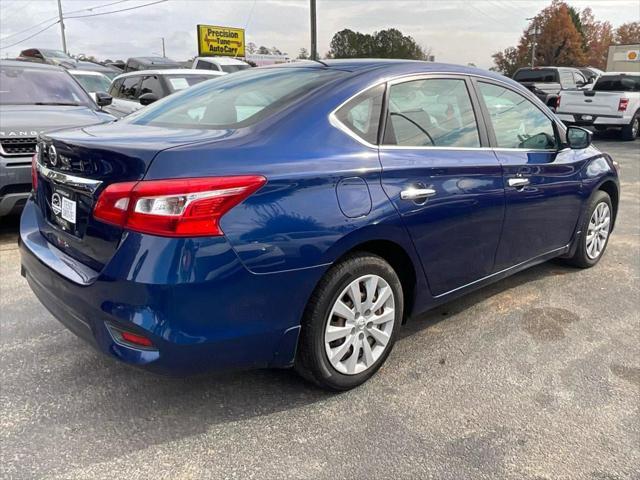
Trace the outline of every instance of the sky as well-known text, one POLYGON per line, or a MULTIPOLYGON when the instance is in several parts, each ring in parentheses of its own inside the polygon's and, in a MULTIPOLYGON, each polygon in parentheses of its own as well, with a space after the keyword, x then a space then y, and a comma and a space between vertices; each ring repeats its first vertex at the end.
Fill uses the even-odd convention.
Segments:
MULTIPOLYGON (((197 54, 196 24, 206 24, 246 28, 246 41, 280 50, 296 57, 301 47, 309 48, 309 0, 168 0, 157 4, 113 14, 69 19, 65 21, 68 50, 73 54, 92 55, 100 59, 125 59, 132 56, 159 55, 162 51, 161 37, 165 37, 166 55, 176 60, 185 60, 197 54)), ((345 28, 368 33, 389 28, 396 28, 412 37, 423 47, 431 50, 437 61, 462 64, 473 63, 482 68, 491 67, 491 53, 516 44, 527 24, 527 20, 549 4, 550 0, 317 0, 318 34, 318 49, 321 56, 329 50, 329 43, 334 33, 345 28)), ((54 23, 57 19, 57 0, 0 0, 0 58, 14 57, 23 49, 31 47, 61 49, 60 26, 54 23), (26 38, 49 26, 31 39, 26 38)), ((640 20, 640 0, 567 0, 579 10, 590 6, 597 20, 609 20, 615 27, 626 22, 640 20)), ((62 0, 63 11, 68 16, 88 15, 144 5, 155 0, 62 0)))

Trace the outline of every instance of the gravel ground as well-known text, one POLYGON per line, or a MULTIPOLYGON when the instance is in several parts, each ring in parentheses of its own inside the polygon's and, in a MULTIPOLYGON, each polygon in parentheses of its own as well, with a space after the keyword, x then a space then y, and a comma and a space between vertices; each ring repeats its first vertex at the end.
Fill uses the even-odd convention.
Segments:
POLYGON ((550 263, 540 265, 410 321, 385 366, 367 385, 343 394, 328 394, 305 383, 289 371, 257 371, 183 379, 160 378, 102 357, 66 330, 43 309, 20 276, 15 219, 5 219, 0 231, 0 443, 0 474, 1 478, 130 479, 164 478, 351 479, 389 478, 478 479, 640 479, 640 141, 625 143, 612 139, 596 139, 596 144, 613 155, 622 165, 623 190, 618 224, 603 260, 594 269, 577 270, 550 263))

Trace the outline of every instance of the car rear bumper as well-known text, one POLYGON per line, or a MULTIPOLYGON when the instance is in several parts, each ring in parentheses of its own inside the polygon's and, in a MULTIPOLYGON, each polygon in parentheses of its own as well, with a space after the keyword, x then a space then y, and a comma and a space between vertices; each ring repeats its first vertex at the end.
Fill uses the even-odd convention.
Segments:
POLYGON ((629 124, 631 121, 631 117, 627 118, 623 116, 588 114, 569 113, 565 112, 560 113, 556 112, 556 114, 565 124, 583 126, 601 126, 622 127, 629 124))
POLYGON ((17 213, 24 205, 31 189, 31 157, 4 157, 0 156, 0 217, 13 213, 17 213))
POLYGON ((19 239, 23 274, 39 300, 66 327, 102 352, 124 362, 163 374, 182 375, 214 370, 289 366, 293 361, 301 317, 307 299, 324 269, 316 268, 265 275, 251 274, 240 262, 223 237, 200 239, 171 239, 127 233, 108 265, 99 273, 81 264, 48 242, 40 233, 38 224, 43 220, 36 205, 29 199, 22 214, 19 239), (152 340, 153 348, 139 348, 120 343, 113 330, 125 330, 152 340))

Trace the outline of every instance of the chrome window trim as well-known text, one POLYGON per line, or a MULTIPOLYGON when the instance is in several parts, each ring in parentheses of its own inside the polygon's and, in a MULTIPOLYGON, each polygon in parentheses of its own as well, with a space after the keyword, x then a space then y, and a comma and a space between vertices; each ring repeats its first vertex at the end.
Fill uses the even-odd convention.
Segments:
POLYGON ((87 192, 94 193, 103 182, 99 180, 88 179, 52 170, 40 163, 39 160, 36 160, 36 169, 43 176, 57 184, 65 186, 70 188, 87 192))
MULTIPOLYGON (((484 76, 479 74, 442 71, 435 71, 426 73, 416 73, 404 74, 378 81, 360 90, 341 103, 329 113, 328 118, 330 124, 350 137, 362 145, 370 148, 382 150, 451 150, 474 151, 491 151, 540 152, 556 152, 559 150, 549 149, 540 150, 532 149, 526 149, 491 147, 455 147, 433 146, 399 146, 378 144, 378 145, 372 144, 363 139, 354 132, 337 118, 336 112, 345 105, 358 96, 371 89, 379 86, 385 84, 389 86, 407 81, 422 80, 428 79, 440 76, 450 76, 471 77, 482 79, 501 84, 524 97, 527 98, 523 93, 516 91, 510 83, 504 81, 496 78, 484 76)), ((563 126, 562 122, 557 118, 550 116, 536 105, 536 107, 561 129, 563 126)))

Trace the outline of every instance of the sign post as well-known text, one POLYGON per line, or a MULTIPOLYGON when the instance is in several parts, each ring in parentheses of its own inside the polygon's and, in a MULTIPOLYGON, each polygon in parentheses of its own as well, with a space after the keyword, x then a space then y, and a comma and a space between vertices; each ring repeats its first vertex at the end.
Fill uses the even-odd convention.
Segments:
POLYGON ((197 25, 198 39, 198 56, 218 56, 241 57, 245 57, 245 33, 244 29, 218 26, 204 25, 197 25))

